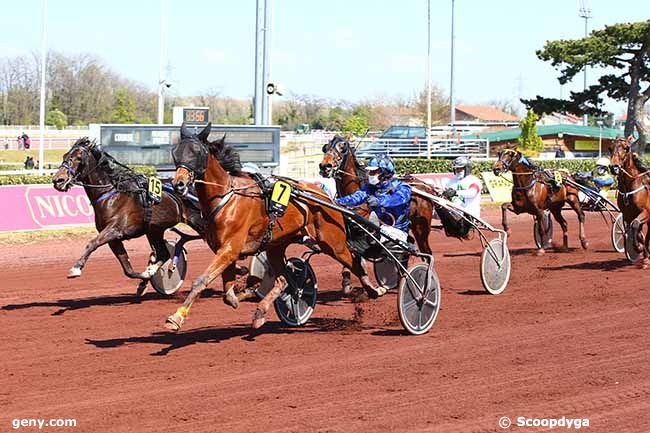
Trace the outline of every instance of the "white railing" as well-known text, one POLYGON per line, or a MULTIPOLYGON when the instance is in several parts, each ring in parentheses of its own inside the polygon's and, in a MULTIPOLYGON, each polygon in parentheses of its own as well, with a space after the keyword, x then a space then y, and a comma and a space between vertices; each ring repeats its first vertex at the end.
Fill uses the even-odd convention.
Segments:
POLYGON ((357 156, 361 158, 369 158, 384 153, 388 153, 391 157, 406 158, 425 158, 429 156, 432 158, 439 158, 463 156, 471 156, 475 158, 490 158, 490 145, 489 140, 483 139, 432 139, 430 151, 426 139, 419 140, 407 139, 363 139, 357 148, 357 156))
MULTIPOLYGON (((5 175, 37 175, 39 174, 38 169, 32 169, 28 170, 26 169, 23 169, 19 170, 0 170, 0 176, 5 175)), ((57 169, 43 169, 44 175, 51 175, 57 172, 57 169)))

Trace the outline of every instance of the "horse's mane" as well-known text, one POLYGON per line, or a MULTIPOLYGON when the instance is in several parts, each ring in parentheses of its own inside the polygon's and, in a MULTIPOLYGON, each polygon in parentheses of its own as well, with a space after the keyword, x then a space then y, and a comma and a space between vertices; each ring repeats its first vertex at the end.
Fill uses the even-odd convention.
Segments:
POLYGON ((642 161, 636 153, 632 153, 632 160, 637 169, 641 172, 647 172, 648 168, 644 166, 642 161))
POLYGON ((113 156, 100 149, 95 139, 91 140, 87 137, 82 137, 75 142, 72 147, 78 146, 87 149, 95 160, 98 165, 98 170, 105 174, 109 182, 119 190, 124 191, 130 191, 140 188, 144 176, 136 173, 130 168, 118 161, 113 156))
POLYGON ((225 143, 225 135, 220 139, 213 141, 206 140, 209 151, 217 160, 223 168, 225 170, 229 173, 235 175, 240 175, 242 166, 239 153, 230 145, 225 143))

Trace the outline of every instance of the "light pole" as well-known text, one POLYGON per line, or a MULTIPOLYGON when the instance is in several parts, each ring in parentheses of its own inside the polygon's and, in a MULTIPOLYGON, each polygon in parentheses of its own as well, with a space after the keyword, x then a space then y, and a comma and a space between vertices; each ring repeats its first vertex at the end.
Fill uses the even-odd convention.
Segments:
MULTIPOLYGON (((585 20, 585 39, 588 35, 588 20, 592 17, 591 13, 591 9, 588 7, 587 0, 580 0, 579 16, 585 20)), ((587 79, 587 65, 584 65, 584 72, 583 91, 586 91, 587 79)), ((587 126, 588 123, 587 114, 584 114, 583 119, 583 125, 587 126)))
POLYGON ((456 1, 452 0, 451 26, 451 69, 450 76, 451 74, 450 83, 450 122, 452 125, 452 129, 455 122, 455 110, 454 87, 454 60, 455 38, 455 30, 454 26, 455 22, 454 11, 455 2, 456 1))
POLYGON ((601 120, 597 120, 596 123, 599 127, 599 158, 602 157, 602 129, 603 123, 601 120))
POLYGON ((45 82, 46 70, 47 30, 47 0, 43 0, 42 33, 41 56, 41 72, 40 95, 40 119, 39 123, 40 129, 39 160, 38 167, 38 173, 41 177, 44 173, 44 145, 45 113, 45 82))
POLYGON ((164 124, 164 87, 170 87, 169 83, 165 82, 163 69, 164 59, 164 41, 165 19, 165 0, 160 0, 160 38, 159 67, 158 97, 158 103, 157 124, 164 124))
POLYGON ((431 110, 431 15, 430 0, 427 0, 427 71, 427 128, 426 132, 427 148, 427 159, 431 159, 431 119, 432 115, 431 110))

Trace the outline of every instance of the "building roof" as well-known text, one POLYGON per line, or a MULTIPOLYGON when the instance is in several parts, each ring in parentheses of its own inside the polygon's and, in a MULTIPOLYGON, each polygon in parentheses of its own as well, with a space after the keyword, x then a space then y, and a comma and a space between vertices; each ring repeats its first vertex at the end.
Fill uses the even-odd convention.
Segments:
MULTIPOLYGON (((601 131, 603 139, 614 139, 623 135, 623 133, 620 129, 612 128, 602 128, 591 126, 587 126, 567 124, 559 124, 555 125, 545 125, 537 127, 538 136, 555 136, 561 133, 568 135, 597 138, 601 137, 601 131)), ((462 138, 469 139, 473 138, 486 139, 490 140, 491 142, 508 141, 517 139, 521 134, 521 128, 507 128, 497 131, 493 131, 463 136, 462 138)))
POLYGON ((479 120, 487 122, 494 121, 502 122, 507 121, 515 122, 520 121, 518 117, 502 111, 490 106, 470 105, 457 105, 456 110, 469 115, 479 120))

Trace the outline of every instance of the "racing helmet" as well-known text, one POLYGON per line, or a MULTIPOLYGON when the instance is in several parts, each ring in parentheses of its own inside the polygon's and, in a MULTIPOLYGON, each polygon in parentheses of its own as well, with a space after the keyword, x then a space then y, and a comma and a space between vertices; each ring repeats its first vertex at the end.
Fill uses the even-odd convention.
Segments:
POLYGON ((609 167, 611 164, 609 158, 604 157, 600 157, 596 162, 596 166, 599 167, 609 167))
POLYGON ((452 164, 452 166, 454 173, 455 173, 457 169, 464 169, 464 172, 463 177, 466 177, 471 174, 472 164, 471 160, 468 157, 462 156, 455 158, 452 164))
POLYGON ((386 154, 382 154, 370 160, 366 167, 366 171, 370 171, 378 169, 381 171, 379 176, 382 181, 390 179, 395 173, 395 167, 393 162, 391 158, 386 154))

